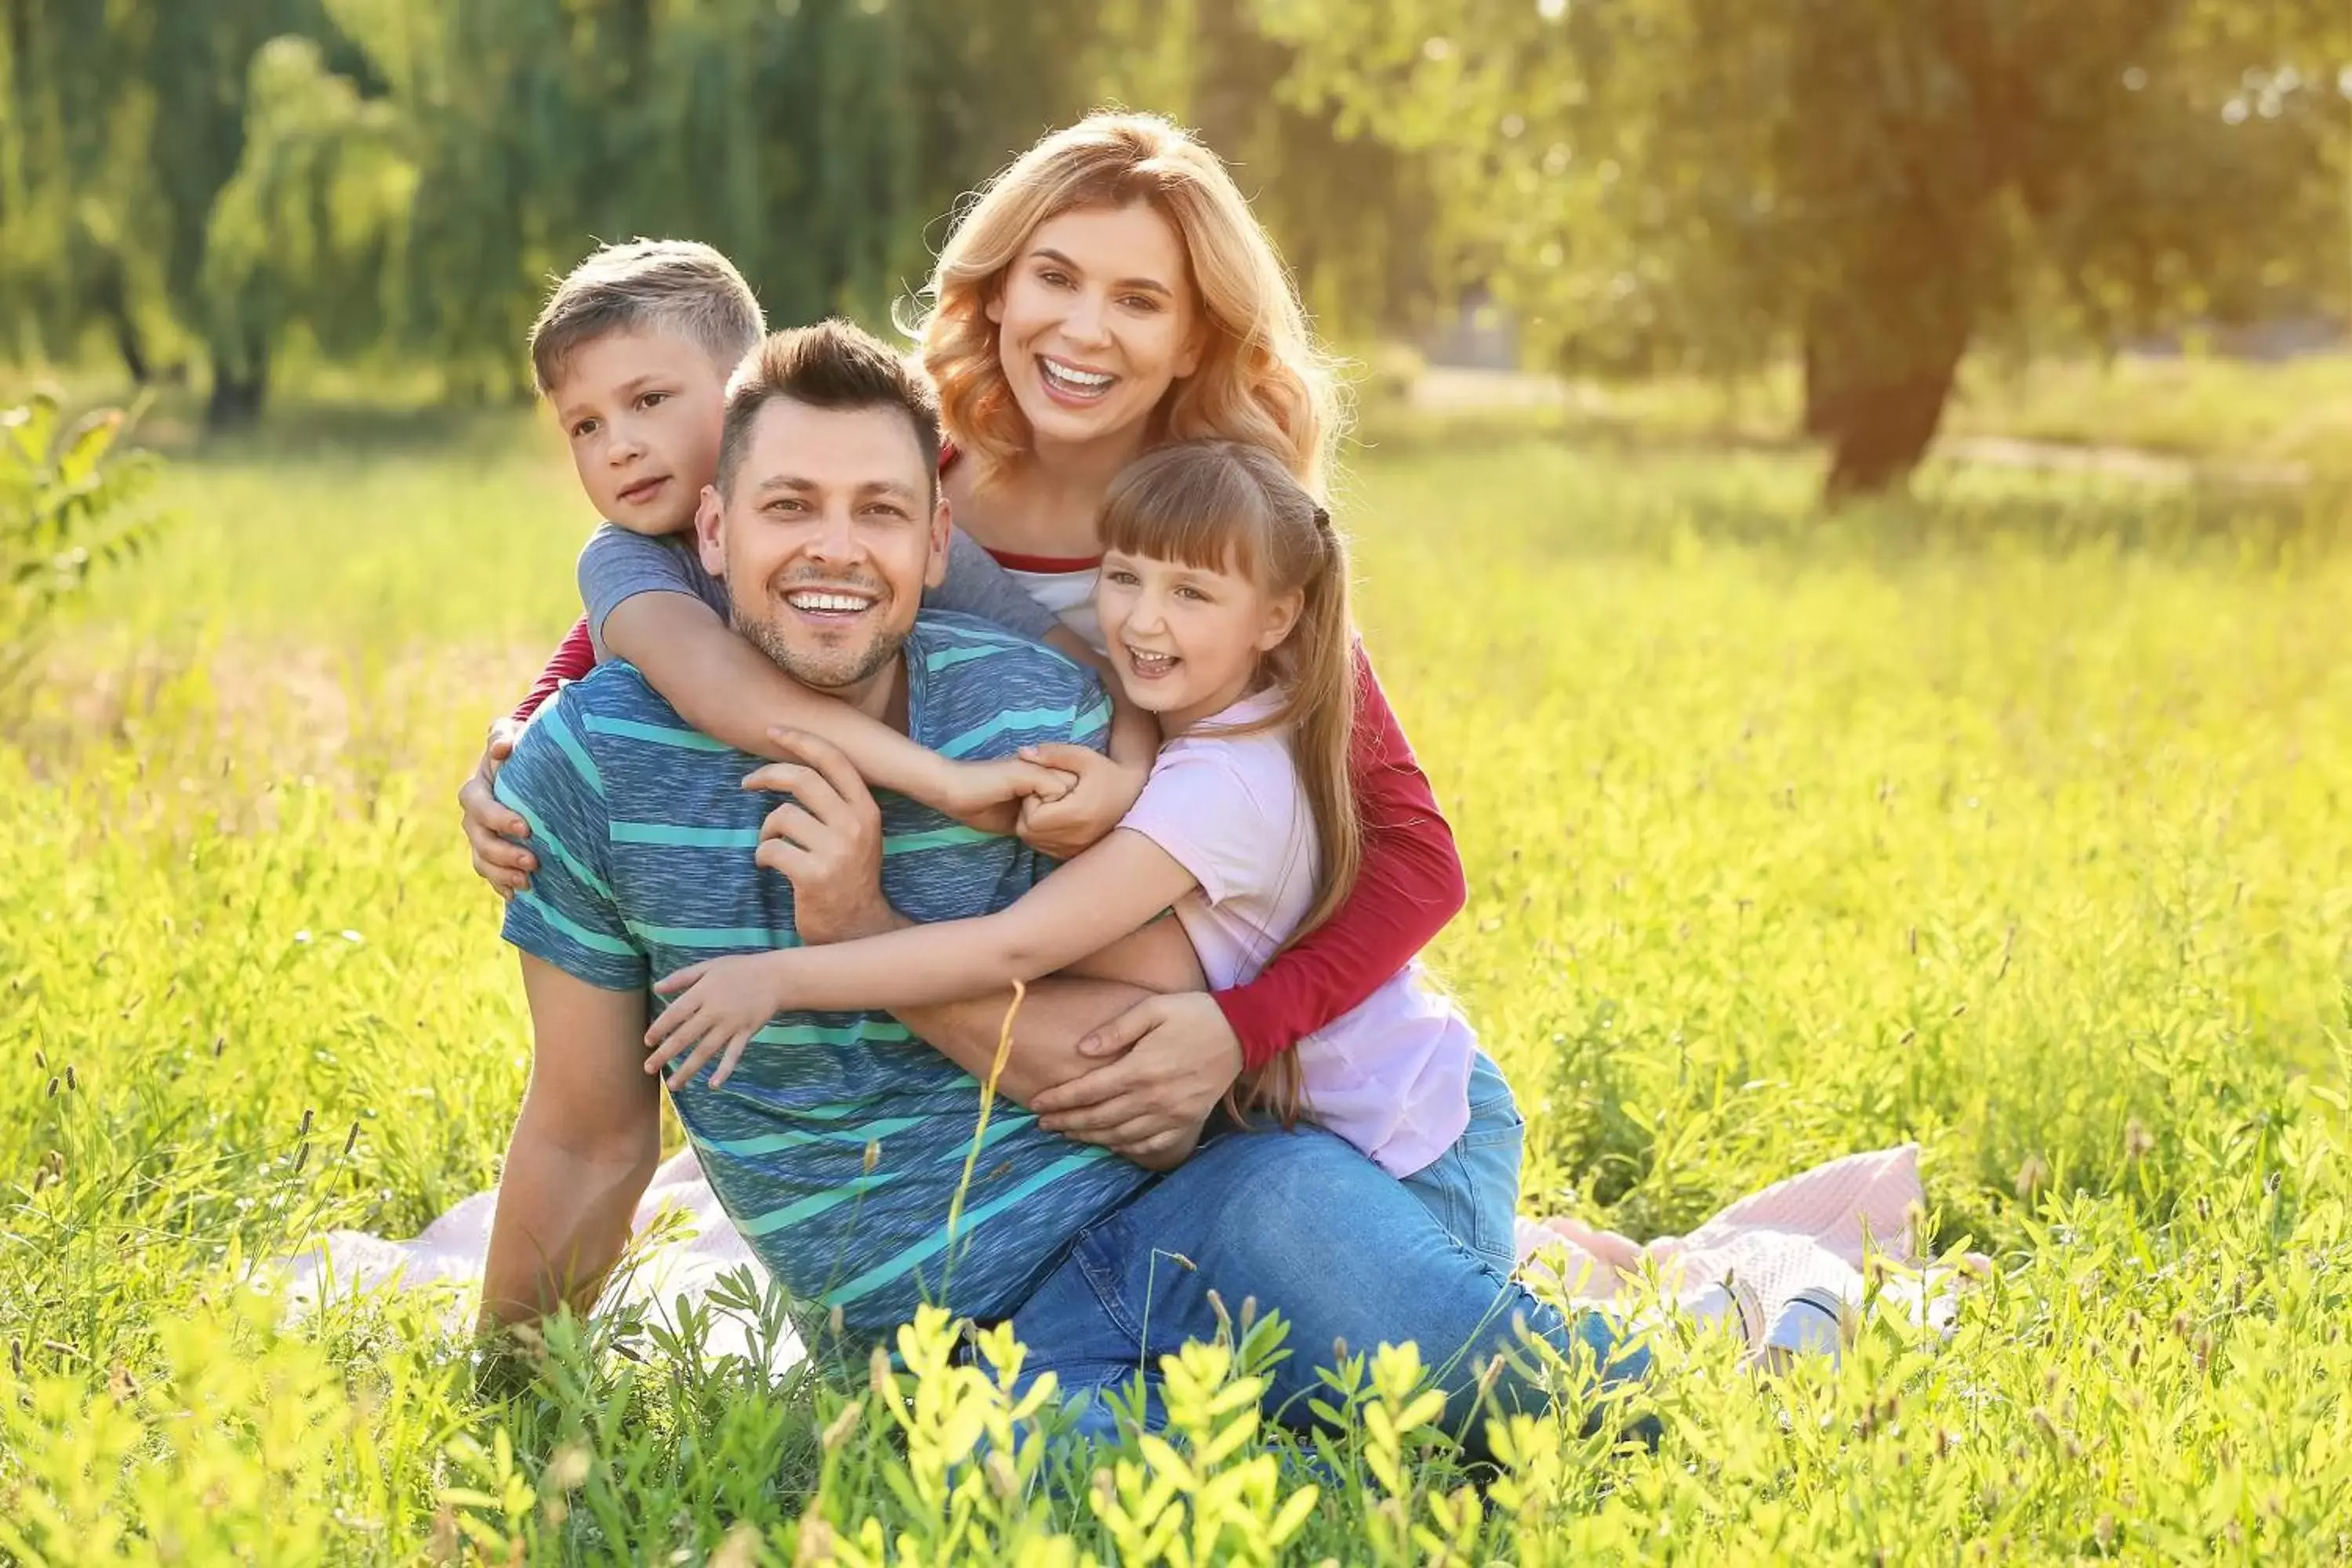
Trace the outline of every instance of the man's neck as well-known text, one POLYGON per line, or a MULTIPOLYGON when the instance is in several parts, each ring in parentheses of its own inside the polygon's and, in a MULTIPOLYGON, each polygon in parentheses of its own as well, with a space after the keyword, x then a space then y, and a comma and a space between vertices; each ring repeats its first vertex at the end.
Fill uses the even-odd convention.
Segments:
POLYGON ((906 675, 907 655, 903 648, 864 681, 849 687, 822 689, 822 694, 832 697, 903 733, 909 731, 909 710, 906 675))

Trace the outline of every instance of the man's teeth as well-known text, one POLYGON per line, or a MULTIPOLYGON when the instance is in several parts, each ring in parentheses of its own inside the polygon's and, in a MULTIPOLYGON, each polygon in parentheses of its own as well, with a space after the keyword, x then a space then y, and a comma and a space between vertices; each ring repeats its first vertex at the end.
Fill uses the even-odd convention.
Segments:
POLYGON ((871 601, 854 595, 801 592, 789 595, 786 601, 796 609, 810 612, 858 613, 867 608, 871 601))
POLYGON ((1044 361, 1044 367, 1049 377, 1076 390, 1086 391, 1098 391, 1110 385, 1116 378, 1108 374, 1085 372, 1061 365, 1050 361, 1044 361))

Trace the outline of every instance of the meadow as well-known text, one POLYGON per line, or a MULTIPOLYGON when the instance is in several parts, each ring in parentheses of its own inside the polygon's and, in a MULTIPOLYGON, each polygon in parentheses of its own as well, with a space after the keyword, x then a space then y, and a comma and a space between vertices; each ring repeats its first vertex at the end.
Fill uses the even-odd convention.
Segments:
POLYGON ((625 1322, 559 1328, 528 1383, 484 1384, 423 1303, 387 1299, 286 1327, 262 1264, 328 1226, 404 1235, 493 1177, 527 1069, 520 987, 456 831, 455 784, 574 608, 570 561, 587 524, 559 456, 519 415, 362 416, 344 410, 178 458, 163 548, 100 592, 0 742, 0 1554, 26 1562, 1130 1563, 2340 1561, 2352 1554, 2352 1240, 2347 980, 2352 973, 2352 552, 2339 497, 2188 491, 2085 476, 1932 469, 1913 500, 1818 516, 1808 467, 1789 457, 1584 449, 1516 433, 1403 436, 1356 456, 1341 514, 1356 533, 1367 637, 1462 842, 1472 899, 1434 954, 1530 1112, 1526 1205, 1647 1235, 1683 1228, 1760 1184, 1844 1151, 1919 1142, 1937 1243, 1995 1258, 1948 1342, 1877 1321, 1839 1366, 1759 1380, 1714 1338, 1669 1338, 1654 1381, 1588 1436, 1580 1407, 1510 1433, 1508 1468, 1478 1494, 1416 1415, 1405 1363, 1367 1368, 1352 1426, 1321 1451, 1247 1439, 1246 1377, 1264 1334, 1185 1369, 1172 1441, 1089 1462, 1004 1445, 986 1465, 952 1462, 1010 1414, 984 1371, 932 1365, 912 1406, 801 1377, 778 1386, 625 1322), (1612 1437, 1625 1415, 1656 1418, 1654 1449, 1612 1437))

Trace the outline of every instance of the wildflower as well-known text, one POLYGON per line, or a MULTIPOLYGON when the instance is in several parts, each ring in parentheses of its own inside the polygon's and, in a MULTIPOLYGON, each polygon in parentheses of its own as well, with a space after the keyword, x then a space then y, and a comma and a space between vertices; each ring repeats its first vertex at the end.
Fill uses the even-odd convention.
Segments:
POLYGON ((2037 1152, 2028 1155, 2014 1177, 2014 1189, 2019 1199, 2028 1199, 2047 1184, 2052 1174, 2050 1166, 2037 1152))
POLYGON ((2135 1116, 2127 1121, 2124 1138, 2124 1152, 2126 1163, 2137 1163, 2155 1151, 2156 1140, 2153 1133, 2135 1116))

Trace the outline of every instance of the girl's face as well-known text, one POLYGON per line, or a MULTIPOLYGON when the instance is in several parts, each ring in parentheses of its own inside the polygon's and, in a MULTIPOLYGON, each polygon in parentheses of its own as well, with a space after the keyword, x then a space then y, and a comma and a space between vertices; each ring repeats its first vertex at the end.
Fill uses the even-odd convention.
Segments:
POLYGON ((1040 225, 1009 268, 986 313, 997 326, 1000 361, 1014 398, 1041 446, 1140 443, 1149 420, 1174 382, 1197 368, 1202 318, 1181 237, 1169 220, 1150 205, 1069 210, 1040 225))
POLYGON ((1212 571, 1113 551, 1104 557, 1096 604, 1115 671, 1132 701, 1158 717, 1164 735, 1177 734, 1238 701, 1255 689, 1260 659, 1284 641, 1298 616, 1304 597, 1297 591, 1271 595, 1249 575, 1231 571, 1212 571))

